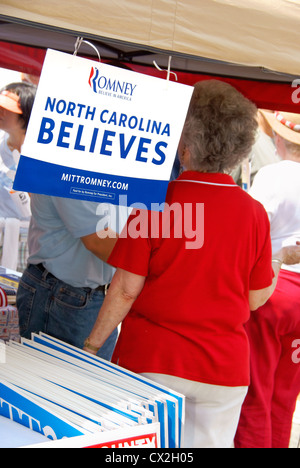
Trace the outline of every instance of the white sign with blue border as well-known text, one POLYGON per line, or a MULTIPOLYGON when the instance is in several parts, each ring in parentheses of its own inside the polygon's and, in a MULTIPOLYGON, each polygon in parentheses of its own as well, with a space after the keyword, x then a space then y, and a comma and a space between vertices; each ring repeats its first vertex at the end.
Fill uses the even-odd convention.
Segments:
POLYGON ((46 56, 14 183, 14 189, 34 193, 130 206, 135 203, 144 203, 149 210, 153 204, 163 204, 193 87, 138 73, 49 49, 46 56))

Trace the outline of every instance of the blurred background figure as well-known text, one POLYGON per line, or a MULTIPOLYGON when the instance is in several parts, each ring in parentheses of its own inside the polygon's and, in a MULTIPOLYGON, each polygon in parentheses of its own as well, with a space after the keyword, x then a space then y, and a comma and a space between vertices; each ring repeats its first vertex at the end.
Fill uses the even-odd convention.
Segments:
POLYGON ((255 142, 248 159, 248 168, 247 166, 246 161, 235 168, 231 175, 238 185, 247 190, 249 190, 258 171, 265 166, 277 162, 281 159, 278 154, 273 139, 273 135, 265 132, 266 125, 261 113, 259 111, 258 116, 258 121, 259 125, 255 142), (245 181, 246 183, 246 187, 244 187, 245 181), (243 171, 249 172, 247 174, 243 171))
MULTIPOLYGON (((293 415, 300 390, 299 342, 300 334, 300 264, 290 265, 276 257, 273 267, 281 267, 276 288, 273 294, 266 304, 252 313, 246 328, 250 343, 251 369, 251 384, 243 406, 239 425, 234 445, 239 448, 285 448, 289 446, 293 415)), ((280 162, 263 167, 256 176, 249 194, 263 204, 269 216, 273 254, 286 245, 292 245, 300 241, 300 115, 281 112, 271 112, 261 111, 260 116, 263 120, 264 128, 268 135, 273 138, 280 162)))
POLYGON ((0 129, 3 131, 0 137, 0 166, 1 190, 0 217, 15 217, 19 219, 26 218, 12 199, 10 192, 19 157, 24 140, 36 92, 36 86, 32 84, 23 82, 10 83, 0 90, 0 129))
POLYGON ((26 262, 27 242, 27 229, 21 227, 20 222, 29 221, 30 217, 30 208, 29 197, 27 193, 13 192, 12 187, 14 178, 21 150, 24 140, 36 92, 36 86, 30 83, 24 82, 15 82, 7 85, 0 89, 0 195, 0 206, 1 232, 4 239, 0 240, 0 245, 6 244, 3 249, 1 262, 3 266, 9 267, 13 269, 22 269, 26 262))

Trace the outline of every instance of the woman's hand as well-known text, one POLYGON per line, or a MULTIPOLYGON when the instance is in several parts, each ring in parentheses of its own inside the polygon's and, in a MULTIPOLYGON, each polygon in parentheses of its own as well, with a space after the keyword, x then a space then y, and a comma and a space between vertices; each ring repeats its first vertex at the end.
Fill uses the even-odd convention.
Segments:
POLYGON ((300 263, 300 241, 296 241, 296 245, 294 245, 283 247, 274 255, 274 258, 281 260, 283 264, 289 265, 293 265, 299 263, 300 263))
POLYGON ((250 310, 256 310, 267 302, 267 301, 272 295, 276 287, 279 274, 281 267, 283 263, 287 265, 292 265, 300 263, 300 241, 297 241, 295 245, 284 247, 279 250, 272 258, 272 265, 274 273, 274 277, 271 286, 260 290, 249 291, 249 300, 250 310))

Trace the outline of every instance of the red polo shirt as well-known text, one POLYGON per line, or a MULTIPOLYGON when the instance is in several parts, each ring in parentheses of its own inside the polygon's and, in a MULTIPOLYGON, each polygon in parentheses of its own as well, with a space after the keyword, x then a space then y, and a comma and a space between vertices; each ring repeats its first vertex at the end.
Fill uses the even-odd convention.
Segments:
POLYGON ((250 314, 248 300, 249 290, 262 289, 272 284, 270 227, 268 218, 263 206, 238 187, 229 175, 187 171, 169 185, 166 202, 170 208, 161 213, 137 210, 131 216, 109 259, 109 264, 146 277, 144 288, 123 323, 121 332, 113 358, 114 362, 137 373, 147 372, 162 373, 210 384, 229 386, 243 386, 249 384, 249 353, 247 337, 243 326, 250 314))

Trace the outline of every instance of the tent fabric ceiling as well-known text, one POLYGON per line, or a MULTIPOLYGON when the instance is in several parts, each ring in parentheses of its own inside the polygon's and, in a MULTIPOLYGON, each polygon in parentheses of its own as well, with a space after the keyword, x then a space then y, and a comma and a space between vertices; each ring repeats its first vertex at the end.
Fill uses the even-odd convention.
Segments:
POLYGON ((294 0, 122 0, 73 0, 71 4, 60 0, 32 0, 24 2, 23 0, 1 0, 1 14, 9 17, 94 36, 104 37, 165 51, 203 57, 243 65, 266 68, 279 72, 300 75, 299 40, 300 0, 294 0))
MULTIPOLYGON (((40 74, 47 47, 73 54, 77 37, 81 36, 93 43, 104 62, 125 66, 135 71, 163 78, 167 75, 160 72, 153 65, 154 59, 161 68, 167 68, 169 55, 172 55, 171 69, 177 73, 179 82, 192 85, 197 81, 214 77, 227 81, 236 87, 259 107, 300 113, 300 103, 292 99, 293 92, 292 83, 300 74, 294 74, 300 65, 298 46, 294 41, 299 29, 290 30, 290 34, 284 35, 291 25, 288 18, 292 10, 295 14, 294 20, 298 19, 300 0, 243 0, 237 1, 193 0, 113 0, 109 2, 102 0, 73 0, 72 5, 52 0, 32 0, 25 2, 18 0, 1 0, 0 15, 0 67, 9 68, 35 75, 40 74), (248 15, 246 24, 243 16, 253 7, 253 15, 261 11, 264 4, 264 28, 256 28, 248 15), (284 4, 292 6, 281 18, 281 27, 275 34, 271 25, 274 16, 279 18, 284 4), (275 55, 282 56, 281 66, 276 69, 273 60, 275 55), (249 49, 256 50, 254 63, 249 57, 249 49), (204 34, 204 25, 209 24, 210 34, 204 34), (273 35, 281 47, 274 48, 273 35), (268 15, 267 8, 272 2, 272 14, 268 15), (210 56, 207 46, 213 49, 210 56), (218 29, 221 21, 222 29, 218 29)), ((97 60, 95 52, 89 45, 82 43, 78 55, 97 60)))

